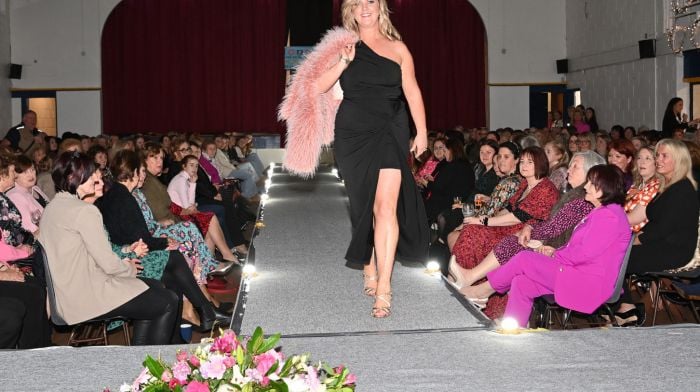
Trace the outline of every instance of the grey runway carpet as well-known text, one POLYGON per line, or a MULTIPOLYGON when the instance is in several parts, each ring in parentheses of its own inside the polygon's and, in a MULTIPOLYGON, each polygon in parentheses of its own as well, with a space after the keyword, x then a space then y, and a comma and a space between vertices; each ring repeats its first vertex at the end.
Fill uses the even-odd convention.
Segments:
POLYGON ((252 282, 240 332, 247 334, 260 325, 267 333, 279 332, 283 335, 461 328, 483 326, 449 291, 439 277, 426 274, 424 266, 396 262, 392 285, 394 297, 391 317, 380 320, 370 317, 373 299, 362 294, 362 271, 346 267, 343 257, 349 241, 351 229, 344 186, 326 169, 311 180, 303 180, 284 173, 275 173, 264 210, 264 227, 255 241, 256 255, 255 262, 259 275, 252 282))
MULTIPOLYGON (((596 329, 529 333, 515 336, 506 336, 484 330, 463 332, 303 338, 282 338, 281 343, 284 353, 312 353, 312 359, 326 361, 331 364, 344 364, 358 377, 357 391, 544 391, 698 391, 697 375, 700 370, 700 326, 686 326, 628 329, 596 329)), ((17 392, 28 391, 102 391, 105 386, 116 392, 123 382, 131 383, 141 370, 140 364, 147 353, 153 356, 161 354, 165 360, 173 361, 176 346, 152 346, 148 347, 101 347, 76 349, 65 347, 43 350, 11 351, 0 352, 0 390, 17 392)))

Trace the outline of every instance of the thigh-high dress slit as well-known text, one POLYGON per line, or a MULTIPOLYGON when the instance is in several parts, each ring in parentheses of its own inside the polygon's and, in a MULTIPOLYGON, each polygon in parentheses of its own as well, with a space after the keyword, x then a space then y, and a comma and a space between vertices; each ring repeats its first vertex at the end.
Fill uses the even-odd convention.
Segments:
POLYGON ((352 263, 368 264, 372 253, 374 237, 373 220, 373 207, 380 169, 398 169, 401 173, 401 183, 397 206, 397 219, 399 227, 399 237, 397 249, 397 260, 425 262, 429 243, 429 230, 423 203, 408 165, 410 131, 407 111, 403 100, 401 68, 398 63, 377 54, 361 41, 356 46, 355 58, 341 76, 340 81, 344 96, 336 117, 334 148, 339 169, 349 197, 352 228, 352 237, 345 258, 352 263))

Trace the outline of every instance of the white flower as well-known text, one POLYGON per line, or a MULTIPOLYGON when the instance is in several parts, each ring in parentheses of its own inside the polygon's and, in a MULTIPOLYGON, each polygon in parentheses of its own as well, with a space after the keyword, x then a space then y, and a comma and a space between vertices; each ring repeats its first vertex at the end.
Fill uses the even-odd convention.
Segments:
POLYGON ((241 373, 239 365, 234 365, 232 368, 232 373, 231 382, 238 385, 244 385, 252 380, 250 377, 246 377, 241 373))
POLYGON ((130 384, 125 383, 121 385, 119 389, 119 392, 132 392, 132 388, 130 384))

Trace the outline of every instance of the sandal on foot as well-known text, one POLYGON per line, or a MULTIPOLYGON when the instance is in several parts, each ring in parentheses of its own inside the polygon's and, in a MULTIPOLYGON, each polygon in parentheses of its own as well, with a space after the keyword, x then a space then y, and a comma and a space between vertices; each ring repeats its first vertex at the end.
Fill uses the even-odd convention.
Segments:
POLYGON ((367 282, 376 281, 378 281, 378 276, 376 275, 368 275, 364 273, 363 272, 364 286, 363 291, 365 295, 372 297, 375 296, 376 292, 376 287, 369 287, 367 282))
POLYGON ((383 294, 378 294, 374 297, 387 305, 385 306, 374 306, 371 313, 372 317, 377 318, 386 318, 390 316, 392 312, 391 311, 391 307, 392 293, 388 292, 383 294))
POLYGON ((487 306, 488 298, 469 298, 465 297, 468 301, 480 310, 484 309, 487 306))
POLYGON ((461 279, 461 275, 457 269, 456 256, 452 255, 449 261, 448 266, 448 276, 454 280, 452 281, 448 281, 455 289, 460 290, 464 285, 461 279))

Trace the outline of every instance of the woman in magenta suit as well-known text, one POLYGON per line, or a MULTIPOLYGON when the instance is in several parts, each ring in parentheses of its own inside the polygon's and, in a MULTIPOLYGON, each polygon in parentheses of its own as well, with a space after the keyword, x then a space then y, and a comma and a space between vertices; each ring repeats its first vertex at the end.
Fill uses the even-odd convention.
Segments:
POLYGON ((623 173, 614 165, 598 165, 589 170, 585 199, 594 205, 593 211, 579 223, 568 243, 559 249, 544 246, 532 251, 519 252, 510 262, 487 274, 488 281, 476 286, 463 289, 463 293, 478 304, 495 292, 508 293, 509 297, 504 316, 514 318, 523 328, 528 323, 534 299, 545 294, 554 294, 557 303, 567 308, 584 313, 591 313, 611 296, 631 235, 629 224, 622 206, 625 200, 623 173))

